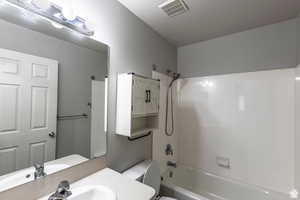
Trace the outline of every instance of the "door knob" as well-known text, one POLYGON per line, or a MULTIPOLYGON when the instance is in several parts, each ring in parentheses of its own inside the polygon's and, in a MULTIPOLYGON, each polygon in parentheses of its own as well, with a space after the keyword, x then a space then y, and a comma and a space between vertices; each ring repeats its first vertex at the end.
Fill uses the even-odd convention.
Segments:
POLYGON ((56 136, 57 135, 53 132, 49 133, 49 135, 51 138, 55 138, 56 136))

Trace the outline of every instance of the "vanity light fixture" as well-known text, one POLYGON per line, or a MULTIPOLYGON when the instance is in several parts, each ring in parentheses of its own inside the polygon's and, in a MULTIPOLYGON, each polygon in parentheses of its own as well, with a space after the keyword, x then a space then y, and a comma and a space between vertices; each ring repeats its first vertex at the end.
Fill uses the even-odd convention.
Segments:
POLYGON ((6 2, 23 9, 27 10, 36 14, 44 18, 49 21, 54 27, 59 28, 66 27, 70 29, 80 33, 87 36, 91 36, 94 35, 94 31, 90 30, 87 24, 86 20, 80 17, 75 15, 74 11, 70 7, 60 6, 48 0, 6 0, 6 2))

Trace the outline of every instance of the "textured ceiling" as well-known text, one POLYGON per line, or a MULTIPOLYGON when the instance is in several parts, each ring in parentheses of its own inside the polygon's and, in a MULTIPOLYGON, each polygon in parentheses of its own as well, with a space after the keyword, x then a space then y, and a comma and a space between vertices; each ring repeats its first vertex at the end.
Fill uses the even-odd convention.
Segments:
POLYGON ((170 18, 157 6, 166 0, 119 0, 121 3, 170 42, 175 45, 180 46, 210 39, 262 26, 294 18, 300 13, 300 0, 185 0, 190 7, 190 11, 182 15, 170 18))

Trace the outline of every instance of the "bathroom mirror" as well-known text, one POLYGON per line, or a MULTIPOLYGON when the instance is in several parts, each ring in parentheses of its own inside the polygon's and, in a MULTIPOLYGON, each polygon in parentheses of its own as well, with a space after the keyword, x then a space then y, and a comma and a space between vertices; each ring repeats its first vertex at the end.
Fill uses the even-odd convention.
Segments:
POLYGON ((56 24, 31 12, 0 0, 0 192, 10 188, 33 180, 91 159, 106 155, 106 103, 108 68, 108 47, 104 44, 94 40, 66 27, 56 24))

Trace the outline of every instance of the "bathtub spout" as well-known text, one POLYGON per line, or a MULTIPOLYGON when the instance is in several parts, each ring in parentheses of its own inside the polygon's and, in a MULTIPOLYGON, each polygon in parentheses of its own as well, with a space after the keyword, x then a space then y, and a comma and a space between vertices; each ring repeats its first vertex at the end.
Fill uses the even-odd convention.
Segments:
POLYGON ((176 168, 177 166, 176 162, 168 161, 167 164, 167 166, 171 167, 176 168))

